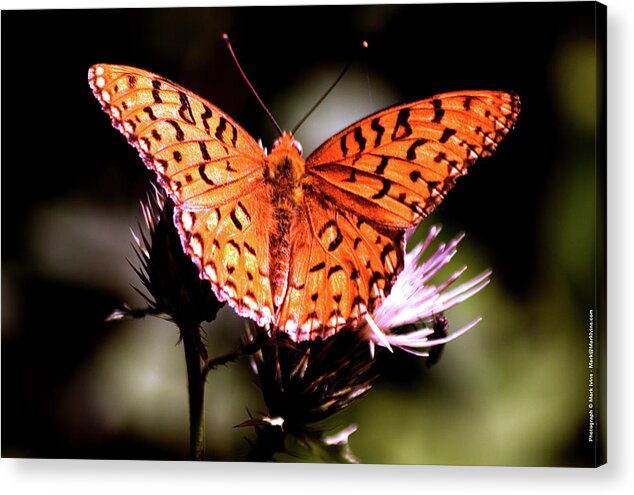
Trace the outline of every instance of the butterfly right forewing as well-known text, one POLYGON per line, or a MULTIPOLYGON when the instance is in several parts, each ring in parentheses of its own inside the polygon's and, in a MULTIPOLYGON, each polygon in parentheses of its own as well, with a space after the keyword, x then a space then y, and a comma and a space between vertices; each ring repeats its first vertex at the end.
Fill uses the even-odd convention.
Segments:
POLYGON ((456 182, 478 158, 489 156, 513 126, 519 113, 519 98, 513 93, 498 91, 465 91, 439 95, 413 103, 391 107, 361 120, 333 136, 308 157, 306 164, 311 184, 339 205, 379 224, 400 228, 406 228, 416 224, 434 209, 456 182))

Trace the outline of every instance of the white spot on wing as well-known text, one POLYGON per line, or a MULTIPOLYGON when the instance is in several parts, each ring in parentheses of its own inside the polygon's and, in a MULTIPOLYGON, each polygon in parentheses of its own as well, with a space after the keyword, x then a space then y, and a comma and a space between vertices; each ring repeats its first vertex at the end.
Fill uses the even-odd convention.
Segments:
POLYGON ((268 321, 270 321, 272 317, 272 314, 270 308, 266 304, 261 310, 262 317, 268 321))
POLYGON ((221 288, 220 292, 227 298, 233 300, 237 299, 236 298, 236 291, 233 286, 228 285, 226 286, 221 288))
POLYGON ((183 211, 181 215, 181 220, 182 226, 186 231, 190 232, 193 226, 193 216, 191 212, 185 211, 183 211))
POLYGON ((201 258, 203 253, 203 249, 202 245, 200 241, 197 236, 192 236, 190 242, 190 247, 195 255, 200 258, 200 256, 201 258))
POLYGON ((161 161, 157 159, 155 159, 154 162, 154 166, 156 169, 157 170, 162 173, 165 173, 167 165, 164 161, 161 161))
POLYGON ((258 305, 254 299, 247 295, 246 295, 242 298, 242 302, 252 311, 256 311, 258 309, 258 305))
POLYGON ((332 328, 337 329, 345 325, 346 321, 341 315, 335 315, 328 320, 328 326, 332 328))
POLYGON ((217 283, 217 275, 216 271, 212 265, 211 264, 207 264, 204 269, 206 274, 211 282, 216 283, 217 283))
POLYGON ((288 319, 285 324, 284 327, 284 332, 285 332, 294 340, 296 340, 296 337, 298 325, 296 321, 292 319, 288 319))

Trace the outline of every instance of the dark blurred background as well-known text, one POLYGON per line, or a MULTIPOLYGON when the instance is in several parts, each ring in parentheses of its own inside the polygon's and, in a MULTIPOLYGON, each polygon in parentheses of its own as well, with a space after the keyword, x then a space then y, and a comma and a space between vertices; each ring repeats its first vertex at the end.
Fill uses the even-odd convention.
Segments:
MULTIPOLYGON (((182 459, 187 457, 187 397, 184 359, 176 327, 157 318, 106 324, 105 317, 120 304, 143 305, 131 285, 141 286, 125 258, 133 259, 130 230, 141 218, 139 202, 150 188, 151 175, 100 109, 87 84, 88 66, 98 62, 132 65, 161 74, 213 102, 269 147, 277 134, 240 77, 220 37, 227 31, 247 74, 284 129, 292 128, 354 55, 361 40, 369 40, 370 47, 297 134, 307 155, 323 140, 359 118, 388 105, 461 89, 512 89, 520 95, 523 107, 517 125, 493 157, 475 166, 422 228, 441 222, 445 241, 464 230, 467 235, 451 268, 469 264, 468 276, 492 267, 492 282, 483 292, 446 314, 454 330, 481 314, 485 318, 474 330, 447 346, 439 363, 428 370, 422 360, 399 352, 379 358, 382 375, 368 397, 336 419, 342 427, 353 421, 360 429, 350 438, 353 451, 366 463, 495 464, 504 465, 590 465, 593 445, 587 443, 587 331, 589 310, 595 307, 595 161, 597 65, 605 63, 595 37, 595 3, 461 4, 460 5, 20 11, 2 11, 2 456, 138 459, 182 459)), ((210 373, 207 389, 207 453, 210 460, 242 460, 250 431, 232 427, 263 407, 246 361, 210 373)), ((244 324, 227 308, 207 330, 211 356, 228 351, 240 343, 244 324)))

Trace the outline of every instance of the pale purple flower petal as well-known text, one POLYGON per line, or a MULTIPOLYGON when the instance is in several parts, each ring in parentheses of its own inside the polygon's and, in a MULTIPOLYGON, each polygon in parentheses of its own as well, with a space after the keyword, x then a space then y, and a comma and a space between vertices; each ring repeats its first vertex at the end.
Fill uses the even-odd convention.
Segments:
MULTIPOLYGON (((367 333, 372 352, 375 344, 388 348, 397 347, 416 355, 426 356, 425 348, 446 343, 465 333, 476 325, 482 318, 477 318, 459 330, 445 337, 439 338, 429 338, 435 331, 431 328, 424 327, 408 333, 393 333, 392 330, 407 325, 421 325, 477 293, 490 282, 491 270, 487 270, 474 278, 448 290, 461 276, 468 267, 464 266, 436 285, 428 283, 456 255, 458 245, 465 235, 461 233, 448 243, 440 243, 430 256, 423 260, 424 255, 441 230, 439 226, 432 226, 424 241, 404 255, 404 269, 398 277, 389 295, 380 307, 376 308, 372 315, 367 318, 367 333)), ((411 236, 413 229, 407 233, 406 239, 411 236)))

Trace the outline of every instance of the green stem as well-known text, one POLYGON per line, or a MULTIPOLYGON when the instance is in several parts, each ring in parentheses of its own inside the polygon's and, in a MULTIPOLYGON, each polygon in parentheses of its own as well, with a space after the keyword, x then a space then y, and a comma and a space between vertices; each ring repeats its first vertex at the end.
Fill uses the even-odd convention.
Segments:
POLYGON ((199 351, 200 347, 200 331, 197 325, 193 327, 181 327, 181 333, 184 346, 187 369, 188 383, 190 430, 190 460, 203 460, 205 452, 204 407, 204 394, 206 369, 203 369, 201 356, 199 351))

